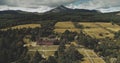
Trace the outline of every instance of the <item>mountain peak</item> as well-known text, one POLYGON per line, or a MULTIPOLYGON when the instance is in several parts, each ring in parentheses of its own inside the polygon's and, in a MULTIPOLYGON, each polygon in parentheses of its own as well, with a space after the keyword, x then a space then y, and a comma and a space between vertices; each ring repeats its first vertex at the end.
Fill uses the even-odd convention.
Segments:
POLYGON ((50 12, 56 13, 60 12, 64 12, 70 10, 70 9, 62 5, 59 6, 49 11, 50 12))
POLYGON ((59 9, 68 9, 68 8, 62 5, 61 5, 55 8, 59 9))
POLYGON ((69 13, 73 12, 75 13, 79 12, 78 13, 83 12, 87 12, 94 13, 92 12, 97 13, 102 13, 97 11, 98 10, 94 10, 82 9, 74 9, 68 8, 62 5, 61 5, 45 13, 61 13, 62 12, 69 13))

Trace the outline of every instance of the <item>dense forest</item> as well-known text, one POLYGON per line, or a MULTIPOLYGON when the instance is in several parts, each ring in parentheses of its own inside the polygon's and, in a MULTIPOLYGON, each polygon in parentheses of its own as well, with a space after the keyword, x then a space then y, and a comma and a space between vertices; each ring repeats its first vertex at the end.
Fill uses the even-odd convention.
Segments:
POLYGON ((31 40, 35 41, 36 37, 36 36, 40 35, 38 36, 46 37, 52 34, 54 35, 58 35, 57 34, 53 32, 53 28, 55 27, 51 27, 49 26, 54 26, 55 22, 46 23, 44 22, 42 26, 42 28, 38 28, 30 29, 32 28, 25 29, 27 28, 21 29, 9 29, 6 31, 0 31, 0 50, 1 48, 0 55, 0 63, 8 63, 12 62, 19 63, 30 63, 28 62, 35 63, 54 63, 52 62, 57 63, 59 63, 59 61, 62 61, 62 63, 75 63, 80 62, 77 60, 81 60, 82 61, 83 56, 80 54, 78 52, 72 44, 71 47, 67 48, 65 47, 65 43, 66 44, 74 40, 75 40, 74 38, 77 34, 78 36, 79 37, 75 39, 78 41, 78 44, 85 46, 86 48, 93 49, 97 52, 97 54, 104 58, 104 61, 105 59, 107 63, 109 63, 110 58, 114 58, 118 59, 117 62, 119 63, 120 55, 119 56, 120 52, 119 51, 120 47, 119 44, 120 46, 119 40, 120 42, 120 31, 115 33, 115 38, 113 39, 109 39, 109 38, 98 40, 99 39, 94 39, 89 36, 85 34, 81 31, 79 34, 75 32, 71 32, 67 30, 63 33, 61 34, 61 38, 60 45, 54 56, 50 56, 49 59, 46 59, 41 56, 42 55, 38 53, 38 51, 36 51, 36 53, 32 57, 28 54, 27 53, 28 50, 27 47, 23 47, 24 43, 23 39, 26 35, 30 35, 32 36, 31 40), (74 59, 72 60, 70 62, 70 59, 74 59), (69 56, 71 57, 68 57, 69 56))
POLYGON ((72 45, 68 48, 66 48, 65 44, 68 43, 69 39, 71 39, 72 37, 72 40, 69 41, 72 41, 73 40, 73 37, 74 37, 76 33, 70 32, 66 30, 65 33, 63 33, 61 37, 65 37, 63 38, 61 38, 60 43, 60 45, 58 49, 55 53, 54 56, 51 56, 47 59, 42 57, 42 56, 37 50, 32 57, 31 55, 30 55, 26 52, 28 52, 28 48, 26 47, 24 47, 25 41, 24 43, 23 39, 26 35, 30 35, 32 36, 31 40, 34 41, 35 41, 35 40, 37 36, 46 37, 54 33, 55 36, 55 34, 51 28, 50 26, 54 26, 54 22, 51 23, 51 21, 48 25, 48 23, 44 23, 44 25, 42 25, 42 28, 37 28, 33 29, 29 28, 25 29, 27 28, 19 29, 9 29, 6 31, 0 31, 0 50, 1 48, 0 55, 0 63, 79 63, 79 62, 84 60, 82 60, 83 56, 84 55, 82 55, 75 49, 74 45, 72 45), (64 39, 65 38, 67 39, 64 39))

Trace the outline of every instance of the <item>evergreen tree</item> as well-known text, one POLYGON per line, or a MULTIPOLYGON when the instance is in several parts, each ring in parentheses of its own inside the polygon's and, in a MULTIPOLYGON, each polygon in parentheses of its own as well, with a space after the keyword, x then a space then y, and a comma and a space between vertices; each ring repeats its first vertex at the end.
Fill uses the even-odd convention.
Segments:
POLYGON ((65 48, 65 40, 62 40, 60 43, 60 45, 58 49, 59 54, 63 54, 65 50, 66 46, 65 48))
POLYGON ((38 51, 36 51, 33 57, 30 62, 31 63, 39 63, 43 58, 41 54, 40 55, 38 51))
POLYGON ((55 57, 53 56, 49 56, 48 60, 46 61, 49 63, 57 63, 57 61, 55 57))

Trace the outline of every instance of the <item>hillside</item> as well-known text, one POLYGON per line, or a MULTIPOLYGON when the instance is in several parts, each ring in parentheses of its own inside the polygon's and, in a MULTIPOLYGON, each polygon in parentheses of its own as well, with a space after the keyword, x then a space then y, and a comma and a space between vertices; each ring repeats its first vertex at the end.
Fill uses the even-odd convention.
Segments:
POLYGON ((76 12, 85 12, 98 13, 102 13, 100 11, 94 10, 81 9, 74 9, 68 8, 62 5, 60 6, 59 6, 47 12, 44 13, 49 13, 47 14, 52 13, 59 13, 63 12, 67 13, 76 12))
POLYGON ((28 12, 17 10, 10 10, 0 11, 0 23, 2 23, 0 26, 0 28, 3 28, 7 26, 5 25, 10 26, 23 24, 32 23, 37 23, 43 21, 67 21, 82 22, 114 22, 118 24, 120 23, 119 20, 120 20, 119 16, 120 17, 119 13, 120 13, 120 12, 116 12, 106 13, 102 13, 96 10, 79 9, 71 9, 64 6, 59 6, 47 12, 43 13, 36 13, 28 12))

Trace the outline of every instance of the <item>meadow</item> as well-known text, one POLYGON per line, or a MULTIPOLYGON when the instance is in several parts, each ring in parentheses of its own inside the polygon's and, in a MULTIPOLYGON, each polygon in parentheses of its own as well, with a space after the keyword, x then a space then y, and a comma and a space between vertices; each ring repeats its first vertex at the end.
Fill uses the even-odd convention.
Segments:
POLYGON ((4 30, 13 29, 17 29, 30 28, 34 28, 39 27, 40 29, 41 25, 39 24, 25 24, 23 25, 19 25, 11 27, 8 27, 0 30, 4 30))
POLYGON ((29 47, 28 50, 29 48, 29 53, 32 54, 33 54, 37 51, 39 51, 40 55, 41 54, 46 58, 50 57, 48 56, 53 56, 55 52, 55 50, 56 52, 59 46, 57 45, 38 45, 34 47, 29 47))
POLYGON ((82 63, 105 63, 105 62, 101 57, 97 56, 95 52, 93 50, 81 48, 78 48, 78 50, 84 57, 82 63))
POLYGON ((120 30, 120 26, 116 24, 114 24, 107 22, 109 23, 103 22, 78 22, 80 23, 78 24, 83 26, 83 32, 88 35, 94 38, 100 39, 103 38, 113 38, 114 36, 114 32, 116 32, 120 30))
POLYGON ((77 28, 76 28, 73 22, 67 21, 69 22, 58 22, 55 24, 55 28, 54 31, 58 33, 63 33, 67 30, 72 31, 70 32, 75 32, 79 33, 81 31, 77 28))
POLYGON ((74 29, 75 27, 73 23, 74 22, 67 21, 69 22, 58 22, 55 24, 55 28, 58 29, 74 29))
POLYGON ((69 22, 57 22, 55 25, 54 33, 55 32, 59 33, 63 33, 67 30, 68 30, 72 32, 75 32, 80 33, 80 29, 81 30, 84 32, 85 34, 97 39, 108 38, 114 38, 114 32, 116 32, 120 30, 120 26, 119 25, 108 22, 77 22, 76 24, 73 22, 67 21, 69 22), (81 28, 77 28, 76 25, 81 25, 84 27, 81 29, 81 28))

